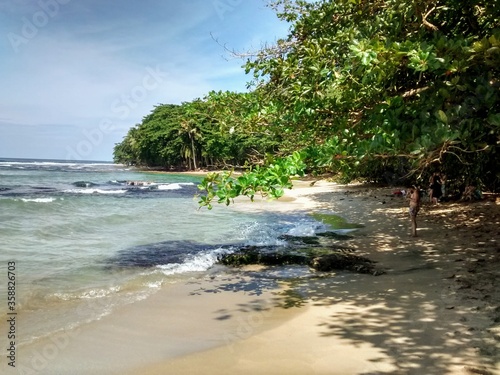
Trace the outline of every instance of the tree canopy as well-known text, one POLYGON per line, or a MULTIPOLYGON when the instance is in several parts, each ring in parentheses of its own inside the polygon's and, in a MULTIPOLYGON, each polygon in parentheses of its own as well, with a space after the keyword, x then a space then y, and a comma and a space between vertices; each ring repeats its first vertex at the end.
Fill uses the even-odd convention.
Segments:
POLYGON ((205 99, 198 99, 178 105, 157 105, 150 114, 143 118, 142 122, 129 130, 122 142, 115 145, 114 152, 114 161, 131 165, 180 170, 189 170, 203 168, 228 168, 241 167, 248 162, 258 162, 266 153, 275 151, 277 143, 273 138, 260 132, 252 132, 248 127, 234 126, 242 121, 252 122, 253 93, 210 92, 205 99))
POLYGON ((290 177, 296 174, 330 172, 347 182, 352 180, 418 182, 437 169, 457 184, 474 184, 493 191, 500 191, 500 3, 489 0, 374 0, 326 0, 311 2, 300 0, 276 0, 271 5, 279 18, 290 25, 288 37, 253 53, 246 54, 245 70, 253 79, 250 93, 210 93, 206 98, 177 106, 159 106, 136 127, 115 148, 115 160, 150 165, 185 165, 192 168, 211 166, 246 165, 249 169, 243 176, 235 178, 229 173, 210 174, 200 186, 205 193, 199 203, 209 206, 213 199, 228 203, 239 194, 252 197, 259 192, 277 198, 290 184, 290 177))

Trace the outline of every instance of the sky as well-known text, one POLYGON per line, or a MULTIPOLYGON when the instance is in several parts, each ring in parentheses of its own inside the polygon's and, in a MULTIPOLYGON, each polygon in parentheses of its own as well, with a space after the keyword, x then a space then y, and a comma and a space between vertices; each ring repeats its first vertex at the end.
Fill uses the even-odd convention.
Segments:
POLYGON ((202 98, 212 90, 246 91, 246 84, 252 78, 244 74, 243 60, 231 56, 222 46, 241 52, 253 50, 286 36, 288 28, 266 5, 266 0, 54 0, 0 0, 0 157, 111 161, 114 144, 122 140, 129 128, 137 124, 158 104, 178 104, 202 98))

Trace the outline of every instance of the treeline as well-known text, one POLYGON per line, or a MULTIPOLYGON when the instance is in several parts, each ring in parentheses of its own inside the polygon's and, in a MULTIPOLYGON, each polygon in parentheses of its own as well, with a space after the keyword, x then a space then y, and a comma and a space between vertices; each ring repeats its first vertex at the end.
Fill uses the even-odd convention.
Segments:
POLYGON ((234 168, 241 168, 246 165, 260 163, 268 153, 277 153, 281 139, 263 131, 252 132, 248 127, 241 126, 242 120, 252 121, 250 118, 254 109, 251 104, 252 93, 211 92, 203 100, 199 99, 179 105, 168 104, 156 106, 150 114, 145 117, 141 123, 130 129, 122 142, 115 145, 114 152, 114 162, 163 169, 184 170, 234 168))
POLYGON ((271 4, 279 18, 291 25, 288 37, 252 54, 246 54, 246 72, 253 76, 252 92, 246 94, 226 93, 210 93, 206 98, 178 106, 159 106, 139 125, 132 129, 115 151, 116 161, 158 166, 195 168, 204 166, 260 165, 249 172, 250 179, 240 181, 228 175, 211 176, 206 182, 208 202, 215 197, 224 202, 239 194, 252 196, 258 192, 281 192, 280 187, 289 187, 289 173, 332 173, 345 182, 357 179, 380 182, 427 183, 429 175, 436 170, 446 174, 449 181, 464 185, 475 185, 491 191, 500 191, 500 2, 485 0, 438 0, 326 0, 314 2, 299 0, 278 0, 271 4), (294 156, 278 159, 270 156, 294 156))

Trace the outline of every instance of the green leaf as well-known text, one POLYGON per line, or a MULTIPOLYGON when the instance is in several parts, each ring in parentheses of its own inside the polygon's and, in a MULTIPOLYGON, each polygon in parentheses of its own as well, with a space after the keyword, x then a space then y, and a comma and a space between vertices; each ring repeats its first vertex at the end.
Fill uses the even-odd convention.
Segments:
POLYGON ((495 126, 500 127, 500 113, 495 113, 493 114, 489 114, 488 117, 488 123, 495 126))
POLYGON ((440 110, 438 110, 436 114, 437 118, 442 122, 446 124, 448 123, 448 118, 444 111, 440 110))

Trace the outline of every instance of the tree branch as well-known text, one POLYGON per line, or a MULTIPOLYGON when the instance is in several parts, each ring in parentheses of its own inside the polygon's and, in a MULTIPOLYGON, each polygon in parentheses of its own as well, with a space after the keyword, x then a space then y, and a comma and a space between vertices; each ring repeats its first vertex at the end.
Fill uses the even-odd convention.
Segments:
POLYGON ((436 9, 436 7, 432 7, 425 15, 423 13, 422 16, 422 23, 429 28, 434 31, 438 31, 440 29, 434 25, 427 21, 427 17, 436 9))
POLYGON ((282 57, 288 53, 292 48, 299 43, 295 40, 280 40, 274 45, 264 44, 260 49, 256 51, 238 52, 236 50, 228 48, 226 44, 221 44, 217 38, 211 33, 210 34, 214 41, 233 57, 241 59, 272 58, 282 57))
POLYGON ((421 93, 429 89, 429 86, 426 86, 426 87, 411 89, 403 93, 402 96, 404 98, 411 97, 421 93))

